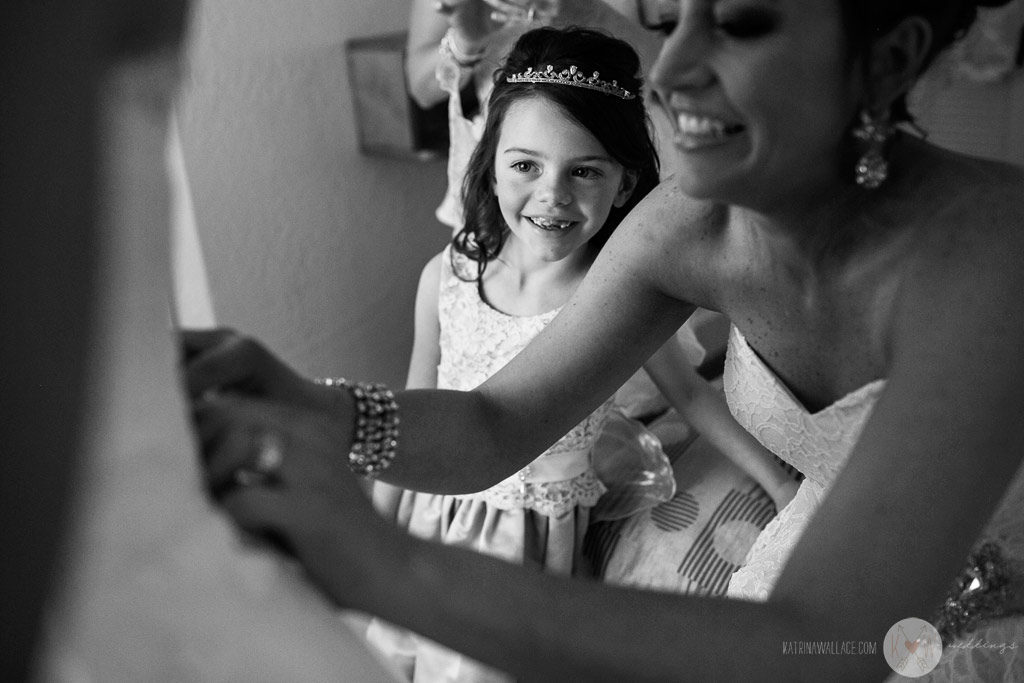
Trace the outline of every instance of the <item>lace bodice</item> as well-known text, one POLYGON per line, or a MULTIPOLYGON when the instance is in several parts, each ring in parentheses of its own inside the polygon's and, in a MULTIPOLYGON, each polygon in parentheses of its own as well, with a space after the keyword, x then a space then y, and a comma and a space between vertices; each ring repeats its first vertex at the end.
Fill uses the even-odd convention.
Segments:
MULTIPOLYGON (((818 412, 810 413, 754 351, 738 329, 733 326, 730 336, 723 380, 727 401, 736 419, 766 447, 807 476, 795 497, 764 530, 751 550, 747 564, 734 575, 729 588, 729 596, 765 600, 802 532, 845 463, 885 384, 884 380, 876 380, 858 389, 818 412)), ((1024 475, 1021 471, 978 542, 995 539, 1009 556, 1024 558, 1024 475)))
POLYGON ((730 332, 726 364, 723 380, 727 401, 736 419, 767 448, 800 471, 807 479, 827 488, 841 470, 867 419, 884 384, 884 380, 875 380, 815 413, 808 412, 801 403, 756 354, 738 329, 733 327, 730 332))
MULTIPOLYGON (((438 367, 437 388, 464 390, 474 389, 515 357, 557 314, 558 309, 534 316, 512 316, 496 310, 481 298, 476 280, 459 278, 454 269, 450 245, 442 255, 441 279, 439 287, 439 311, 441 359, 438 367)), ((611 406, 610 399, 566 434, 523 470, 478 495, 502 509, 527 507, 552 516, 566 513, 577 505, 593 506, 605 490, 590 465, 590 453, 611 406)), ((475 262, 456 252, 454 267, 465 278, 474 277, 476 270, 475 262)))
POLYGON ((793 500, 765 528, 751 549, 745 565, 733 575, 728 592, 729 596, 765 600, 801 534, 851 452, 884 384, 883 379, 871 382, 816 413, 808 412, 794 395, 760 359, 737 328, 733 327, 730 332, 723 381, 727 402, 736 419, 768 449, 804 474, 805 479, 793 500))

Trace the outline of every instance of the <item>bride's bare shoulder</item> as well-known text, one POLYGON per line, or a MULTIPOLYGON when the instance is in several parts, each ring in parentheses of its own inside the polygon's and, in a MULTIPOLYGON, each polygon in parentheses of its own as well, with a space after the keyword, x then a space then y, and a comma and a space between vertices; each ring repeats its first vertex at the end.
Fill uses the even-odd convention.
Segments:
POLYGON ((671 176, 663 181, 642 200, 623 221, 605 248, 609 252, 607 262, 618 260, 631 265, 629 269, 634 275, 647 281, 650 286, 676 298, 707 306, 712 304, 709 298, 709 283, 716 281, 714 264, 720 261, 720 253, 729 211, 723 205, 695 199, 685 194, 671 176))
POLYGON ((914 179, 920 178, 919 198, 939 208, 956 210, 981 209, 985 206, 1003 211, 1019 211, 1024 204, 1024 168, 1010 163, 970 156, 932 146, 926 146, 918 161, 918 166, 928 170, 914 179))
POLYGON ((921 193, 921 201, 929 203, 934 209, 927 213, 934 223, 932 232, 940 248, 948 247, 951 241, 963 246, 975 243, 982 252, 985 245, 1009 247, 1013 244, 1020 244, 1024 234, 1024 169, 1011 164, 944 152, 933 167, 936 171, 921 193))
POLYGON ((726 224, 727 209, 721 204, 695 199, 685 194, 679 187, 674 178, 670 177, 663 181, 638 204, 623 223, 624 232, 629 234, 630 239, 641 239, 660 249, 670 247, 693 246, 697 243, 707 243, 722 232, 726 224))
POLYGON ((1005 163, 974 158, 939 150, 930 161, 933 171, 925 176, 914 203, 920 210, 916 212, 913 249, 916 266, 909 271, 915 281, 933 297, 942 293, 951 297, 955 291, 970 291, 982 296, 997 296, 992 290, 1012 288, 1019 292, 1024 283, 1024 272, 1017 256, 1024 252, 1024 169, 1005 163))

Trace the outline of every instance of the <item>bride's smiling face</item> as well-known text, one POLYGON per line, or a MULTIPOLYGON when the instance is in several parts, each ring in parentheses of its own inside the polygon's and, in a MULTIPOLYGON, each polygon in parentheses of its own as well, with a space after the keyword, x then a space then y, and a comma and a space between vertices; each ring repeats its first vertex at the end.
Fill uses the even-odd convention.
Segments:
POLYGON ((675 149, 679 159, 677 178, 682 188, 691 195, 766 209, 806 192, 814 192, 841 179, 840 153, 861 92, 856 70, 850 60, 838 0, 684 0, 674 3, 676 26, 664 44, 650 79, 673 124, 675 149))

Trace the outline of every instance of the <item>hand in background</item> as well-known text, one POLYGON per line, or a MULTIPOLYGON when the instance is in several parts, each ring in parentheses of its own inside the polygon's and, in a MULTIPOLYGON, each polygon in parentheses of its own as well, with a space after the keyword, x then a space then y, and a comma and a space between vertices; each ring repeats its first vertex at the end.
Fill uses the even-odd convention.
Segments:
POLYGON ((800 483, 790 478, 782 479, 777 485, 767 488, 766 490, 772 499, 777 511, 780 512, 792 501, 800 487, 800 483))
POLYGON ((539 0, 515 2, 507 0, 483 0, 491 9, 491 17, 494 21, 505 23, 512 21, 549 23, 559 16, 562 0, 539 0))
POLYGON ((516 2, 508 0, 481 0, 491 7, 491 18, 502 23, 515 22, 562 26, 573 25, 598 27, 606 29, 616 35, 630 35, 629 29, 639 30, 639 18, 632 9, 630 3, 616 2, 606 2, 602 0, 520 0, 516 2), (626 11, 625 6, 631 7, 626 11))
MULTIPOLYGON (((448 24, 455 32, 460 46, 467 49, 474 48, 484 41, 494 32, 502 27, 504 20, 494 12, 498 11, 490 4, 492 0, 454 0, 433 3, 432 7, 437 14, 446 19, 448 24)), ((497 0, 493 0, 504 6, 513 4, 497 0)))

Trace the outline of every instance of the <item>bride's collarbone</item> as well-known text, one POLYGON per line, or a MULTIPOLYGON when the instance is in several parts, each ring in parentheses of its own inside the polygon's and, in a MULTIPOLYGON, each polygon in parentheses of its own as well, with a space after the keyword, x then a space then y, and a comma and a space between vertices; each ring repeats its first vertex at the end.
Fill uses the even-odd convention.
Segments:
POLYGON ((877 353, 839 335, 814 334, 808 333, 779 336, 763 336, 755 329, 746 340, 754 352, 798 400, 811 412, 815 412, 868 384, 885 376, 884 363, 877 353))
POLYGON ((893 312, 893 297, 882 288, 864 292, 859 295, 844 292, 842 288, 815 292, 814 296, 792 287, 775 289, 748 284, 746 291, 735 291, 733 299, 720 309, 743 334, 752 350, 798 395, 809 405, 824 405, 858 387, 885 376, 888 362, 887 339, 893 312))

